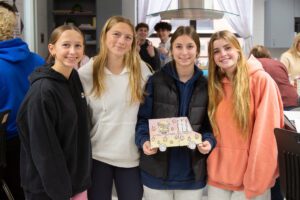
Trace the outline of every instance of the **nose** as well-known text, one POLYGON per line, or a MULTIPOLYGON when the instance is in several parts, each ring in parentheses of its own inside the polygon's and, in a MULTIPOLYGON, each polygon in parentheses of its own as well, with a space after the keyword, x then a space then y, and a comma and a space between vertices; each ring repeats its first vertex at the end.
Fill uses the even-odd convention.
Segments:
POLYGON ((222 56, 226 55, 226 51, 224 50, 220 50, 220 55, 222 56))
POLYGON ((185 46, 183 49, 182 47, 182 53, 185 54, 189 51, 188 50, 185 46))
POLYGON ((76 51, 76 47, 75 46, 71 46, 69 50, 70 53, 75 53, 76 51))
POLYGON ((118 41, 120 44, 124 44, 126 39, 125 36, 121 36, 123 37, 120 37, 118 41))

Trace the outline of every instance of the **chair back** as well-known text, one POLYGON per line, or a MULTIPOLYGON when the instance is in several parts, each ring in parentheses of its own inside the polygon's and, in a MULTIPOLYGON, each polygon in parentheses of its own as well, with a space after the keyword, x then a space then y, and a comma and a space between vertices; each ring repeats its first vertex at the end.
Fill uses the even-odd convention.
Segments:
POLYGON ((2 171, 2 167, 3 169, 6 165, 6 127, 8 119, 8 116, 10 111, 8 110, 0 112, 0 171, 2 171))
POLYGON ((274 131, 275 133, 278 149, 279 168, 280 174, 280 184, 281 190, 286 199, 287 200, 300 200, 300 134, 294 131, 283 129, 276 128, 274 131))

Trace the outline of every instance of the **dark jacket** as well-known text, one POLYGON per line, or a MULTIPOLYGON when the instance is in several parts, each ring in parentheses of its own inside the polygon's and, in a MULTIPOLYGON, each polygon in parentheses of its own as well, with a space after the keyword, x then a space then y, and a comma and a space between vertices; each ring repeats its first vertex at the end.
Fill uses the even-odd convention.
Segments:
POLYGON ((72 73, 68 79, 48 66, 46 66, 36 70, 30 77, 31 86, 19 110, 17 121, 21 143, 21 184, 25 191, 38 195, 45 194, 45 199, 62 200, 70 199, 70 197, 87 189, 91 183, 90 175, 91 171, 91 149, 88 126, 87 106, 82 87, 77 71, 73 69, 72 73))
POLYGON ((28 77, 33 71, 33 70, 39 66, 42 66, 45 62, 43 58, 36 54, 31 52, 30 51, 27 44, 19 38, 8 40, 0 41, 0 102, 0 112, 7 110, 11 111, 9 115, 8 123, 6 129, 7 138, 10 139, 17 137, 18 133, 17 132, 16 118, 19 107, 25 95, 29 88, 29 84, 28 77))
POLYGON ((140 46, 140 53, 139 51, 140 56, 144 62, 148 63, 152 68, 154 71, 158 71, 160 68, 160 59, 158 50, 154 47, 155 55, 154 57, 150 57, 150 55, 148 53, 147 48, 149 44, 148 42, 151 42, 148 40, 146 40, 146 42, 140 46))
MULTIPOLYGON (((149 140, 149 134, 148 119, 185 116, 188 117, 192 126, 193 130, 202 134, 203 140, 207 140, 211 143, 213 148, 215 145, 215 140, 211 133, 211 127, 208 119, 207 110, 208 100, 207 81, 200 70, 195 67, 195 74, 188 84, 188 93, 185 93, 184 90, 180 90, 180 85, 175 68, 171 62, 153 75, 149 80, 147 84, 147 96, 144 104, 141 105, 139 112, 136 130, 136 144, 141 148, 145 141, 149 140), (187 98, 182 98, 181 95, 185 95, 187 98)), ((170 163, 170 157, 172 153, 179 153, 185 151, 187 159, 185 160, 180 160, 180 155, 174 163, 187 162, 191 162, 191 169, 187 169, 185 171, 192 170, 194 175, 194 181, 203 181, 205 186, 206 178, 206 160, 207 156, 200 153, 197 149, 191 150, 186 147, 177 147, 175 148, 168 148, 166 152, 159 152, 156 154, 149 156, 145 155, 141 150, 140 166, 143 171, 152 176, 164 180, 168 180, 172 179, 169 171, 172 164, 176 169, 176 164, 170 163)), ((182 177, 182 179, 187 179, 188 175, 186 177, 182 177)))

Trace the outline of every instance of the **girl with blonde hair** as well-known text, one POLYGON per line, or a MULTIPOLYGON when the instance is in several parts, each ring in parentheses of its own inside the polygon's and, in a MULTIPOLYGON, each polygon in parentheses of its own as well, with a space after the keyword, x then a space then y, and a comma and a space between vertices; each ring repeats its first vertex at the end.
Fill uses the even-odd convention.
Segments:
POLYGON ((275 180, 278 176, 277 155, 277 149, 275 137, 273 131, 275 127, 283 127, 283 109, 280 94, 275 82, 263 69, 259 61, 252 56, 247 61, 244 55, 238 40, 234 34, 226 30, 214 33, 211 37, 208 48, 209 62, 209 79, 208 83, 209 91, 209 105, 208 110, 209 116, 217 142, 216 146, 209 156, 207 165, 208 173, 208 200, 220 200, 248 199, 263 200, 270 199, 270 188, 274 185, 275 180))
POLYGON ((295 37, 293 41, 293 43, 289 49, 281 55, 280 61, 284 64, 288 71, 289 76, 291 85, 294 85, 295 78, 296 79, 300 77, 300 37, 300 33, 298 33, 295 37))
POLYGON ((138 200, 142 199, 142 185, 140 181, 139 171, 138 167, 139 163, 139 155, 138 150, 134 143, 135 126, 136 124, 139 105, 143 100, 143 87, 148 77, 151 73, 145 63, 141 61, 136 48, 136 40, 134 27, 128 19, 118 16, 113 16, 107 20, 102 30, 100 37, 100 52, 85 65, 79 69, 79 73, 91 113, 92 129, 90 135, 92 143, 92 155, 93 159, 92 178, 92 186, 88 192, 89 199, 106 200, 110 200, 112 195, 112 184, 115 183, 117 194, 119 199, 123 199, 138 200))

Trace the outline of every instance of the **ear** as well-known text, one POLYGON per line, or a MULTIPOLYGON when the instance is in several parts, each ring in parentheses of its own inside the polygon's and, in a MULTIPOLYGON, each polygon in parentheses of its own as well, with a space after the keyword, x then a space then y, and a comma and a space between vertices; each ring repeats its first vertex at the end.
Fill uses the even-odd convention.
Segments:
POLYGON ((53 44, 48 44, 48 50, 51 56, 52 54, 52 56, 55 55, 55 49, 53 44))

